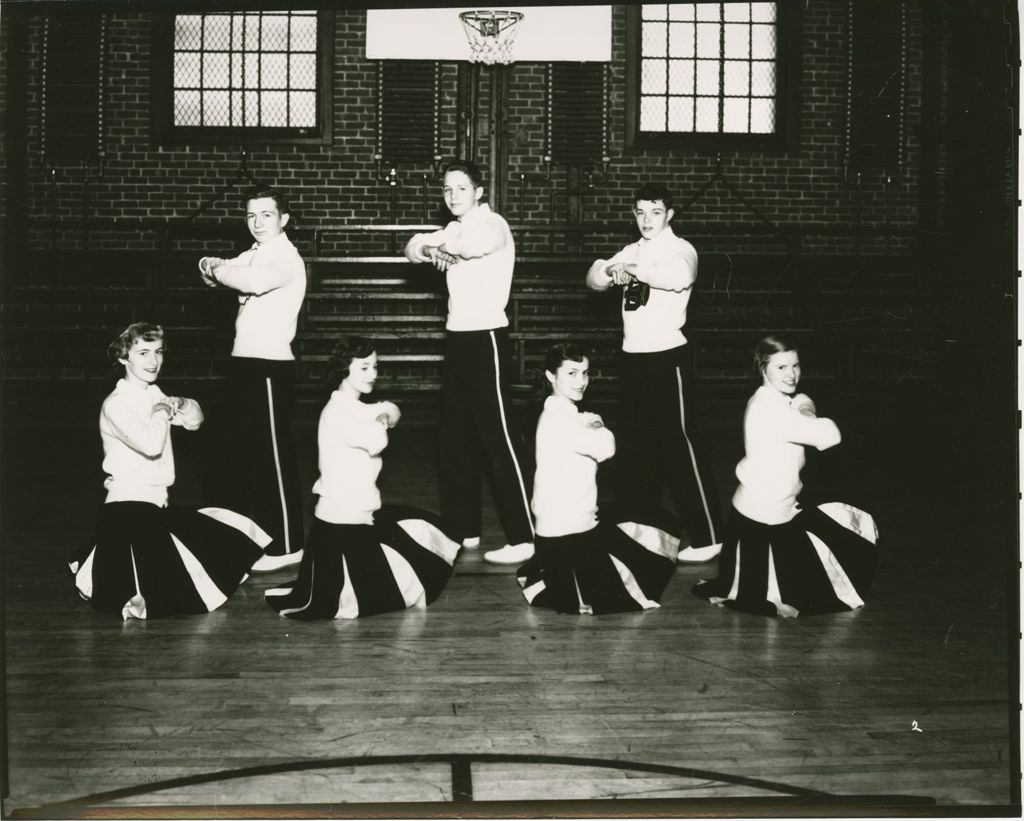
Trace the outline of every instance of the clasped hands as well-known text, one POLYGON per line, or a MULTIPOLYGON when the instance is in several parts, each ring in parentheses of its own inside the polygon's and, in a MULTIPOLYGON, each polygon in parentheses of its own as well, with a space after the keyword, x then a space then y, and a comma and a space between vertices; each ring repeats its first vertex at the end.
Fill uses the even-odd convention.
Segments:
POLYGON ((613 285, 627 285, 637 279, 635 272, 635 265, 621 262, 610 265, 605 268, 605 274, 612 278, 613 285))
POLYGON ((400 419, 401 415, 400 411, 397 405, 389 401, 380 402, 379 413, 375 420, 387 428, 394 428, 400 419))
POLYGON ((199 262, 199 268, 204 284, 210 287, 216 287, 221 284, 216 278, 215 273, 215 269, 222 265, 226 264, 226 260, 214 257, 203 257, 199 262))
POLYGON ((152 413, 155 414, 160 411, 165 412, 168 420, 172 419, 184 406, 188 400, 182 397, 177 397, 169 396, 155 403, 152 409, 152 413))
POLYGON ((441 272, 445 272, 453 265, 463 260, 463 258, 448 251, 444 245, 429 247, 429 260, 431 264, 441 272))

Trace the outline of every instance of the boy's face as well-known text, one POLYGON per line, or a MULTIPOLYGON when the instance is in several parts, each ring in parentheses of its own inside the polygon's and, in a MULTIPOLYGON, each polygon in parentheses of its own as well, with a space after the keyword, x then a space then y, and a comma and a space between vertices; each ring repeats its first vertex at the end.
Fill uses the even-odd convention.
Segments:
POLYGON ((271 197, 248 200, 246 218, 248 229, 258 244, 262 244, 280 235, 289 221, 289 214, 281 214, 275 200, 271 197))
POLYGON ((638 228, 643 238, 650 240, 659 235, 667 226, 674 214, 674 209, 666 209, 663 200, 638 200, 635 205, 634 214, 638 228))
POLYGON ((137 339, 127 353, 127 357, 118 361, 125 366, 125 378, 130 383, 142 386, 154 383, 158 376, 162 366, 164 355, 164 347, 163 340, 147 341, 143 339, 137 339))
POLYGON ((444 178, 443 196, 446 205, 457 220, 476 207, 483 194, 483 188, 474 186, 472 181, 466 173, 456 170, 452 170, 447 173, 444 178))

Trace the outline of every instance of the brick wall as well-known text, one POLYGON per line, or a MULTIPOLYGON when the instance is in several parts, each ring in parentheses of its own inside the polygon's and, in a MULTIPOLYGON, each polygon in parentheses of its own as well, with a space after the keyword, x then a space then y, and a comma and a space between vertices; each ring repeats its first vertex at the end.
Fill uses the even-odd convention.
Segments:
MULTIPOLYGON (((800 145, 792 152, 722 151, 723 172, 752 205, 781 227, 861 222, 911 229, 919 226, 922 28, 928 12, 921 3, 909 3, 905 175, 891 185, 867 178, 859 187, 843 180, 842 161, 845 120, 847 2, 825 0, 803 6, 800 145)), ((296 216, 305 225, 437 220, 438 188, 430 167, 400 167, 395 191, 378 177, 375 161, 376 68, 363 57, 365 12, 339 9, 335 12, 334 49, 333 139, 330 145, 248 145, 248 166, 257 177, 268 179, 293 192, 296 216)), ((150 133, 151 14, 119 12, 107 16, 106 160, 102 176, 91 185, 94 218, 136 218, 163 223, 187 216, 215 197, 236 175, 240 159, 238 146, 154 145, 150 133)), ((624 146, 626 8, 618 5, 613 13, 613 62, 611 66, 610 163, 607 179, 584 192, 580 204, 582 221, 622 226, 615 243, 631 233, 627 216, 630 193, 640 178, 668 182, 682 203, 696 193, 714 171, 715 154, 708 150, 634 151, 624 146)), ((541 226, 563 220, 568 169, 554 165, 549 178, 543 162, 545 69, 541 64, 515 64, 508 76, 509 187, 507 215, 515 227, 541 226)), ((40 148, 42 16, 34 16, 29 23, 28 99, 29 219, 82 216, 83 176, 80 168, 44 168, 40 148)), ((758 221, 726 187, 716 183, 677 220, 685 233, 687 224, 753 224, 758 221)), ((456 65, 443 65, 443 153, 455 151, 456 65)), ((132 231, 93 237, 99 247, 155 248, 156 236, 132 231)), ((227 221, 238 217, 237 188, 211 205, 200 221, 227 221)), ((31 231, 32 243, 74 247, 81 240, 75 232, 31 231)), ((482 112, 488 104, 487 74, 482 72, 479 92, 482 112)), ((354 240, 337 239, 339 251, 354 240)), ((486 165, 485 152, 475 159, 486 165)), ((819 239, 826 250, 832 240, 819 239)))

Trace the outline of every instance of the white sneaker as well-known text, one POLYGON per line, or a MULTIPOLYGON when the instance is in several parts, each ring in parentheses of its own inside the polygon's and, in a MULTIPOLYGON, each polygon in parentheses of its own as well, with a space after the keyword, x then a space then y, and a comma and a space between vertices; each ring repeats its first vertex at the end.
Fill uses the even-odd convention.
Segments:
POLYGON ((501 548, 484 553, 483 557, 485 561, 496 564, 505 565, 510 565, 519 564, 528 560, 534 556, 534 547, 533 543, 526 542, 513 545, 507 545, 501 548))
POLYGON ((470 537, 462 540, 461 546, 465 549, 471 550, 474 549, 479 549, 481 541, 480 537, 470 537))
POLYGON ((722 543, 717 543, 702 547, 697 547, 689 546, 679 552, 676 560, 681 563, 700 563, 709 561, 715 559, 721 551, 722 547, 722 543))
POLYGON ((276 555, 270 554, 266 554, 256 561, 252 567, 250 572, 268 572, 276 570, 292 565, 300 563, 303 555, 303 550, 301 549, 293 553, 276 555))

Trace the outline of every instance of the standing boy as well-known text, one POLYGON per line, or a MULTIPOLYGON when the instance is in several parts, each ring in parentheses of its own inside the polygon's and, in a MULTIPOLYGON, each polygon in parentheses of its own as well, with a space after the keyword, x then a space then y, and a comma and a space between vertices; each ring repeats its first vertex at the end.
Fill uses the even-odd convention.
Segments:
POLYGON ((269 571, 300 562, 303 550, 303 526, 298 471, 291 440, 291 422, 294 399, 295 363, 291 346, 306 288, 306 274, 303 260, 284 231, 290 217, 287 197, 273 188, 257 186, 246 194, 246 222, 255 242, 251 249, 230 260, 204 256, 198 264, 206 285, 227 287, 239 292, 234 343, 228 368, 221 414, 220 478, 212 492, 230 508, 253 518, 274 540, 262 558, 251 568, 255 571, 269 571))
POLYGON ((669 490, 691 543, 679 553, 679 562, 701 562, 715 558, 721 550, 721 518, 714 481, 694 437, 692 398, 692 357, 683 332, 688 302, 697 273, 697 254, 691 243, 675 235, 669 223, 674 215, 671 194, 662 184, 647 184, 635 193, 634 215, 641 237, 608 260, 598 259, 590 267, 586 280, 589 287, 602 292, 614 285, 622 287, 623 349, 622 394, 622 418, 617 433, 618 500, 629 506, 658 506, 663 481, 669 490))
POLYGON ((484 559, 495 564, 519 564, 534 556, 533 529, 526 485, 515 445, 517 438, 509 415, 508 380, 504 364, 509 359, 508 320, 505 309, 509 299, 515 256, 514 242, 506 221, 480 201, 484 191, 480 169, 469 161, 456 161, 445 167, 443 198, 454 219, 443 230, 411 237, 404 252, 412 262, 429 262, 446 275, 449 297, 445 357, 442 388, 441 445, 439 480, 441 511, 459 530, 465 548, 479 547, 481 530, 481 472, 485 463, 494 482, 495 496, 508 544, 484 554, 484 559))

